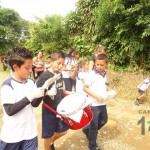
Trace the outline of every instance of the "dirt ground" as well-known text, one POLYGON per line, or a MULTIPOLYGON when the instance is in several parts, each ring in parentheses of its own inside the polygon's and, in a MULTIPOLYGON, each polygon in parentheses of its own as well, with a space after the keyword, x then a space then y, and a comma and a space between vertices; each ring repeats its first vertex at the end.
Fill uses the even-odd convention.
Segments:
MULTIPOLYGON (((150 133, 149 128, 150 124, 146 123, 150 120, 150 109, 149 104, 145 103, 139 106, 134 105, 134 103, 116 98, 114 100, 109 102, 108 107, 108 114, 109 118, 108 122, 99 132, 97 142, 98 144, 101 148, 101 150, 149 150, 150 148, 150 133), (141 135, 141 124, 138 125, 138 121, 140 120, 143 115, 145 118, 145 135, 141 135), (147 110, 147 115, 146 113, 147 110)), ((55 144, 57 150, 88 150, 88 146, 87 148, 88 143, 85 136, 84 135, 81 130, 69 130, 67 134, 63 137, 56 141, 55 144)), ((43 150, 43 140, 40 138, 41 134, 41 114, 40 107, 35 110, 37 118, 39 135, 39 150, 43 150)))
MULTIPOLYGON (((149 150, 150 148, 150 123, 149 125, 150 117, 150 102, 148 101, 145 102, 139 106, 135 105, 133 101, 127 99, 121 98, 118 94, 115 99, 109 102, 107 105, 108 114, 109 118, 108 122, 99 132, 97 142, 98 144, 101 148, 101 150, 149 150), (145 120, 145 121, 138 124, 138 122, 143 116, 145 120), (140 132, 145 132, 144 136, 140 132)), ((88 144, 86 137, 84 135, 81 130, 69 130, 67 134, 63 137, 56 141, 55 144, 56 150, 88 150, 87 146, 88 144)), ((37 120, 39 136, 39 150, 43 150, 43 141, 41 137, 41 106, 35 109, 35 111, 37 120)), ((5 78, 7 78, 8 74, 0 72, 0 85, 5 78)), ((0 106, 0 129, 2 125, 2 115, 1 104, 0 106)), ((127 91, 125 91, 125 94, 127 94, 127 91)), ((119 95, 119 89, 117 92, 118 92, 119 95)), ((133 91, 128 91, 131 92, 133 91)))

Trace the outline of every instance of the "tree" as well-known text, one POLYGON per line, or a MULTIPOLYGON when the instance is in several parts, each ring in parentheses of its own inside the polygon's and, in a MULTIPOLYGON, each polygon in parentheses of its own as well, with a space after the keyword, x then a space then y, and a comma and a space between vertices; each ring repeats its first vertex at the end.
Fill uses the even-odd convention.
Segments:
POLYGON ((22 30, 25 30, 27 27, 27 22, 25 20, 21 19, 21 18, 18 13, 13 10, 5 8, 1 8, 0 6, 0 53, 3 53, 7 51, 8 49, 21 44, 19 41, 19 38, 20 40, 22 30))
POLYGON ((39 19, 38 22, 32 23, 30 25, 30 35, 27 40, 25 44, 26 47, 34 51, 41 50, 39 49, 44 49, 47 54, 48 52, 48 54, 54 51, 55 50, 60 49, 64 49, 67 45, 66 46, 67 41, 67 37, 64 22, 64 18, 60 16, 56 15, 51 15, 53 16, 47 16, 43 19, 39 19))

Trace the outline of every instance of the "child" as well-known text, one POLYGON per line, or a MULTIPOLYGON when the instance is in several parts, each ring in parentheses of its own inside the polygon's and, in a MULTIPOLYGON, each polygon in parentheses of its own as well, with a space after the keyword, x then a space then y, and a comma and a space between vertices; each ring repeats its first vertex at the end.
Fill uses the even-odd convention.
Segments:
POLYGON ((138 85, 138 91, 140 95, 135 99, 135 104, 140 105, 138 104, 142 104, 141 100, 146 94, 146 92, 148 88, 150 85, 150 75, 148 75, 148 76, 143 82, 138 85))
POLYGON ((107 88, 106 84, 107 80, 106 75, 106 70, 108 62, 108 60, 105 54, 101 54, 97 56, 95 62, 95 69, 90 72, 87 79, 86 80, 83 87, 84 92, 86 92, 91 102, 91 108, 94 114, 93 118, 90 124, 83 129, 83 132, 86 136, 89 141, 89 149, 92 150, 98 150, 100 149, 97 144, 96 142, 97 138, 98 130, 104 126, 107 122, 108 117, 107 114, 107 110, 106 105, 103 101, 107 92, 107 88))
POLYGON ((52 62, 52 58, 51 60, 50 55, 47 59, 47 61, 45 63, 45 71, 49 69, 51 65, 52 62))
POLYGON ((102 45, 98 45, 96 48, 96 53, 92 55, 91 59, 89 63, 89 71, 93 70, 95 65, 96 57, 100 54, 106 54, 106 47, 102 45))
POLYGON ((72 48, 69 48, 66 54, 65 63, 63 67, 63 69, 62 73, 65 86, 65 90, 70 91, 72 91, 76 84, 76 80, 71 78, 71 76, 73 72, 76 68, 76 65, 77 63, 74 57, 74 51, 76 51, 72 48))
MULTIPOLYGON (((34 106, 33 102, 37 100, 35 99, 41 97, 44 95, 44 88, 37 88, 33 80, 29 78, 28 77, 32 71, 32 62, 33 56, 32 52, 24 48, 15 48, 8 53, 8 62, 10 66, 13 71, 13 75, 9 78, 2 84, 1 91, 1 96, 3 111, 3 120, 4 122, 1 131, 1 133, 0 150, 22 150, 20 149, 36 150, 38 149, 37 130, 35 116, 33 112, 33 107, 31 106, 34 106)), ((49 84, 45 85, 43 86, 48 86, 49 84)))
MULTIPOLYGON (((42 137, 44 140, 44 150, 54 150, 54 141, 58 139, 67 133, 68 128, 66 124, 61 119, 56 116, 56 114, 51 111, 44 105, 42 105, 42 137)), ((41 101, 42 101, 51 107, 55 110, 56 110, 57 106, 61 101, 64 97, 63 84, 63 79, 62 77, 58 80, 52 85, 48 87, 48 89, 43 99, 41 98, 40 98, 38 103, 37 104, 38 106, 41 101)), ((45 81, 46 80, 54 76, 54 74, 56 74, 60 73, 65 62, 65 56, 63 53, 59 52, 56 52, 52 54, 51 55, 52 62, 50 68, 42 74, 39 78, 37 82, 37 86, 39 87, 43 85, 45 81)))
POLYGON ((76 81, 76 92, 83 92, 83 84, 85 80, 85 79, 87 76, 88 75, 89 61, 84 59, 85 60, 80 61, 78 64, 79 69, 76 81))

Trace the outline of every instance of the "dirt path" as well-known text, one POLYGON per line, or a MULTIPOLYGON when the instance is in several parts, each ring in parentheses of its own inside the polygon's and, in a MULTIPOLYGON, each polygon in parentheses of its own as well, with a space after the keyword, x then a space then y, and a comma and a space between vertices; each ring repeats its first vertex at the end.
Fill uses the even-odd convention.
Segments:
MULTIPOLYGON (((145 111, 150 111, 149 103, 142 104, 141 106, 137 106, 132 103, 134 102, 131 102, 123 100, 116 98, 115 100, 110 102, 108 105, 108 110, 109 120, 107 124, 99 131, 98 138, 98 144, 101 148, 103 150, 149 150, 150 148, 150 131, 148 131, 149 125, 150 124, 146 123, 146 122, 150 120, 150 113, 145 115, 145 111), (141 135, 141 124, 139 125, 137 124, 138 120, 140 120, 143 115, 145 118, 145 135, 141 135), (144 114, 140 114, 139 111, 144 113, 144 114)), ((60 139, 55 143, 57 150, 88 150, 87 146, 88 144, 86 139, 81 130, 73 131, 74 130, 69 130, 67 135, 60 139)), ((39 137, 41 136, 41 117, 40 106, 39 108, 34 111, 36 111, 39 133, 39 137)), ((43 141, 39 138, 39 142, 40 150, 43 150, 43 141)))
MULTIPOLYGON (((133 101, 129 100, 127 100, 119 99, 119 96, 114 99, 114 100, 109 102, 107 106, 109 119, 108 122, 99 132, 97 141, 102 150, 149 150, 150 148, 150 131, 148 130, 150 125, 146 122, 150 121, 150 102, 147 102, 139 106, 134 105, 133 101), (140 122, 144 125, 143 127, 143 131, 145 131, 145 135, 141 135, 141 125, 142 124, 138 125, 138 121, 142 118, 140 117, 145 117, 145 122, 140 122)), ((88 150, 87 146, 88 144, 86 139, 81 130, 73 131, 74 130, 69 130, 66 136, 65 136, 57 141, 56 140, 55 146, 56 144, 56 150, 88 150)), ((41 138, 41 106, 35 109, 35 111, 37 120, 39 136, 39 150, 43 150, 43 141, 41 138)), ((0 70, 0 84, 9 76, 8 72, 3 72, 3 74, 0 70)), ((2 117, 1 102, 0 104, 0 129, 2 125, 2 117)), ((124 91, 124 94, 129 94, 127 93, 133 92, 133 89, 124 91)), ((128 82, 124 80, 123 80, 123 82, 128 82)), ((119 89, 118 92, 120 92, 119 89)), ((135 97, 134 94, 133 97, 135 97)), ((125 85, 128 86, 130 85, 125 85)))

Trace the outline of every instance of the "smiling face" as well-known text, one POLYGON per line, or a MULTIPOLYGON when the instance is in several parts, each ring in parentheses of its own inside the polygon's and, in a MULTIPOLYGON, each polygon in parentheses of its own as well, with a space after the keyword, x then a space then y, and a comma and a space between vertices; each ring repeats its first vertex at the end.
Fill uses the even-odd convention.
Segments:
POLYGON ((52 62, 51 69, 52 72, 55 73, 60 73, 61 72, 65 62, 65 59, 63 58, 58 58, 57 60, 52 62))
POLYGON ((25 63, 19 67, 20 66, 16 66, 18 65, 16 64, 13 65, 14 73, 14 78, 19 81, 23 82, 27 79, 25 78, 28 78, 32 71, 32 63, 33 63, 32 59, 27 59, 23 62, 25 63))

